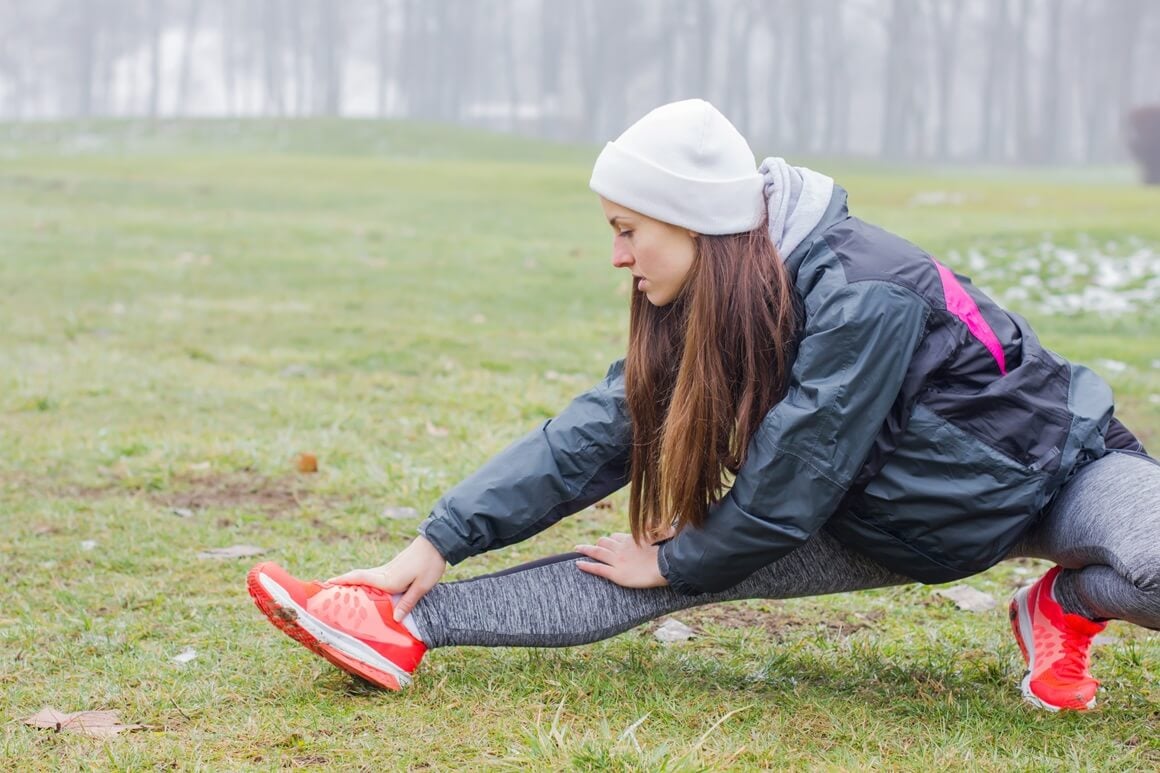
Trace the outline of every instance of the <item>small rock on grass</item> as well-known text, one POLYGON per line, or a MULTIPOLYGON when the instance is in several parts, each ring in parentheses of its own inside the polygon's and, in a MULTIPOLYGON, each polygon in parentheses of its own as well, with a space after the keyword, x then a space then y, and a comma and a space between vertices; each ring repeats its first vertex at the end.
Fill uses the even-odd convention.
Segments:
POLYGON ((688 626, 673 618, 669 618, 662 623, 654 632, 655 638, 664 643, 677 643, 689 640, 695 635, 693 630, 688 626))
POLYGON ((235 545, 227 547, 207 549, 196 554, 199 559, 227 559, 251 557, 264 554, 266 549, 250 545, 235 545))
POLYGON ((381 517, 388 519, 409 519, 418 517, 419 513, 415 508, 407 507, 387 507, 382 510, 381 517))
POLYGON ((935 594, 953 601, 959 609, 967 611, 978 612, 986 611, 994 608, 997 604, 996 600, 989 594, 977 590, 967 585, 959 585, 946 589, 935 590, 935 594))

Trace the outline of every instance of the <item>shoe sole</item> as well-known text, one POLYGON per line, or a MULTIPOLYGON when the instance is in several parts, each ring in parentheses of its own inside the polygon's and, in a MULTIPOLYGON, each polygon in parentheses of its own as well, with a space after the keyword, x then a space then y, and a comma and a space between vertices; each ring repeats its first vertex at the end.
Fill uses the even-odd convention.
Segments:
POLYGON ((1031 688, 1031 679, 1035 666, 1035 654, 1030 611, 1028 603, 1031 587, 1024 587, 1017 591, 1009 606, 1009 617, 1013 632, 1027 666, 1027 669, 1021 683, 1021 689, 1024 700, 1035 707, 1055 713, 1064 710, 1091 710, 1097 702, 1094 697, 1086 703, 1084 708, 1055 706, 1046 702, 1034 693, 1031 688))
POLYGON ((397 692, 411 683, 410 674, 350 635, 333 628, 312 615, 294 601, 289 592, 268 575, 255 568, 247 576, 248 591, 261 611, 277 628, 308 649, 343 670, 360 677, 377 686, 397 692))

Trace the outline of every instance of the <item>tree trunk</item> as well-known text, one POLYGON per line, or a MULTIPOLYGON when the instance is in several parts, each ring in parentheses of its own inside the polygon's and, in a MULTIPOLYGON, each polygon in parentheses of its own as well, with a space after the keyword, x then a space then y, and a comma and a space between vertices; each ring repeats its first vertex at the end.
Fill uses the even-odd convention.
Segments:
POLYGON ((694 31, 697 35, 694 56, 690 57, 694 67, 691 82, 694 94, 707 98, 711 96, 712 59, 714 51, 714 41, 716 22, 719 9, 715 8, 710 0, 695 0, 695 20, 694 31))
POLYGON ((336 117, 341 114, 342 96, 341 30, 342 18, 340 14, 341 4, 324 0, 319 5, 320 14, 316 42, 316 81, 320 86, 317 96, 316 110, 325 116, 336 117))
POLYGON ((280 0, 263 0, 262 33, 263 69, 263 79, 265 87, 265 104, 268 109, 272 108, 274 115, 281 116, 285 114, 284 86, 285 81, 282 68, 282 54, 283 50, 281 25, 280 0))
POLYGON ((748 0, 738 0, 734 5, 726 27, 727 45, 725 102, 722 106, 724 114, 731 120, 743 135, 748 135, 750 127, 749 106, 749 39, 752 22, 751 15, 752 11, 748 0))
POLYGON ((381 118, 386 116, 388 108, 387 104, 390 61, 389 28, 389 8, 387 0, 376 0, 375 7, 376 14, 375 21, 376 102, 376 115, 381 118))
POLYGON ((594 6, 596 0, 577 0, 573 6, 576 17, 576 25, 579 41, 577 61, 577 69, 579 77, 579 95, 580 115, 586 139, 597 139, 600 135, 600 107, 598 101, 601 77, 604 69, 597 65, 604 59, 604 34, 595 18, 597 10, 594 6))
POLYGON ((1020 39, 1018 31, 1029 29, 1031 20, 1030 0, 1017 0, 1015 7, 1015 19, 1008 36, 1008 45, 1012 56, 1011 77, 1011 102, 1013 118, 1011 145, 1015 148, 1015 160, 1024 164, 1032 152, 1032 136, 1030 126, 1031 120, 1028 87, 1028 54, 1026 42, 1020 39))
POLYGON ((908 54, 912 45, 911 23, 914 12, 913 0, 892 0, 889 14, 883 107, 882 133, 880 146, 882 155, 889 159, 898 159, 903 156, 907 143, 907 113, 909 109, 908 54))
POLYGON ((1045 53, 1040 79, 1040 89, 1042 93, 1040 136, 1038 160, 1047 163, 1056 163, 1060 160, 1061 136, 1061 37, 1064 0, 1048 0, 1046 7, 1047 18, 1046 25, 1047 29, 1045 53))
POLYGON ((960 22, 963 4, 959 2, 946 3, 939 0, 928 0, 928 14, 934 29, 937 51, 935 60, 937 99, 937 122, 935 132, 935 155, 941 161, 949 160, 951 155, 951 133, 953 126, 952 112, 955 74, 960 22))
POLYGON ((96 55, 96 25, 99 18, 95 0, 75 5, 73 21, 72 37, 74 100, 74 113, 83 118, 92 115, 94 70, 96 55))
POLYGON ((564 58, 564 49, 566 36, 564 8, 551 0, 541 0, 539 8, 540 12, 539 69, 540 104, 539 130, 541 135, 561 139, 560 113, 564 104, 561 91, 561 64, 564 58))
POLYGON ((236 94, 236 55, 238 30, 236 4, 240 0, 224 0, 221 4, 221 71, 225 95, 225 107, 227 115, 235 115, 237 111, 236 94))
POLYGON ((184 26, 183 45, 183 52, 180 67, 179 82, 175 112, 178 116, 185 114, 188 108, 188 104, 193 58, 193 49, 196 36, 201 8, 201 0, 189 0, 184 26))
POLYGON ((159 116, 162 82, 161 42, 162 26, 162 15, 164 11, 164 3, 160 0, 156 2, 147 2, 148 12, 150 43, 150 86, 148 108, 148 114, 151 119, 159 116))
POLYGON ((815 112, 817 105, 817 96, 814 91, 812 59, 813 13, 811 0, 794 0, 791 4, 793 18, 782 20, 787 28, 794 30, 791 40, 795 66, 793 70, 790 89, 792 109, 787 116, 794 125, 795 147, 799 152, 808 153, 815 147, 815 112))
POLYGON ((1001 139, 1005 120, 1003 113, 1004 102, 1002 98, 1006 43, 1007 34, 1008 0, 993 0, 989 6, 990 16, 984 22, 986 50, 986 60, 983 86, 981 91, 980 118, 980 130, 978 152, 980 159, 987 161, 995 160, 1002 155, 1001 139))
MULTIPOLYGON (((502 19, 500 25, 503 35, 502 49, 504 60, 504 78, 506 85, 506 94, 509 106, 508 119, 508 131, 517 131, 519 119, 518 115, 520 100, 519 73, 517 43, 513 21, 509 18, 505 18, 504 9, 500 7, 497 14, 497 18, 502 19)), ((508 16, 513 12, 511 8, 507 8, 508 16)))

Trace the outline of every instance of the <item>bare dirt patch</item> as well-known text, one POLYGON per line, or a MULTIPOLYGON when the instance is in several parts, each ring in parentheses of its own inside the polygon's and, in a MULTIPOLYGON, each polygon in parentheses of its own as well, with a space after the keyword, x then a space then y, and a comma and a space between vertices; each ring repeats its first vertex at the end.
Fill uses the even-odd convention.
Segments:
POLYGON ((269 478, 244 472, 215 475, 174 476, 174 491, 143 491, 142 494, 158 504, 172 508, 185 508, 193 511, 215 509, 238 509, 257 510, 273 514, 296 511, 311 500, 317 500, 310 487, 294 477, 269 478))
POLYGON ((175 517, 194 515, 202 511, 237 509, 262 512, 272 516, 297 512, 306 505, 326 506, 334 504, 331 497, 324 497, 314 492, 310 483, 297 476, 267 477, 248 470, 217 473, 176 473, 163 485, 116 480, 96 485, 46 487, 55 497, 95 500, 124 496, 140 497, 164 508, 176 511, 175 517))
POLYGON ((744 628, 759 628, 776 640, 784 639, 791 632, 799 632, 803 630, 824 630, 829 634, 844 638, 864 629, 871 629, 884 613, 880 610, 824 619, 808 619, 778 610, 766 611, 735 603, 713 605, 676 612, 672 616, 702 634, 708 627, 739 629, 744 628))

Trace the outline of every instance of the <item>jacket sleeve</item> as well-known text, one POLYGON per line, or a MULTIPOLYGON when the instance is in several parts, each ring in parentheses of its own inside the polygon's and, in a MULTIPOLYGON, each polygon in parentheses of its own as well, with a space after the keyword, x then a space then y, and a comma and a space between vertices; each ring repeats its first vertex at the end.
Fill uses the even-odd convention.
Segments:
POLYGON ((870 280, 845 285, 821 299, 821 292, 807 294, 805 328, 792 369, 787 395, 770 410, 752 438, 747 457, 728 494, 712 507, 702 528, 687 528, 661 546, 657 561, 661 572, 675 591, 688 595, 726 590, 806 541, 834 512, 866 458, 900 388, 914 350, 923 333, 930 307, 914 293, 893 283, 870 280))
POLYGON ((472 555, 520 542, 551 526, 564 517, 593 504, 627 483, 631 436, 631 426, 625 398, 623 359, 613 364, 602 382, 573 400, 562 413, 507 447, 443 496, 418 529, 450 563, 455 564, 472 555))

